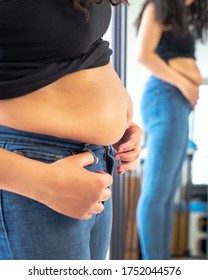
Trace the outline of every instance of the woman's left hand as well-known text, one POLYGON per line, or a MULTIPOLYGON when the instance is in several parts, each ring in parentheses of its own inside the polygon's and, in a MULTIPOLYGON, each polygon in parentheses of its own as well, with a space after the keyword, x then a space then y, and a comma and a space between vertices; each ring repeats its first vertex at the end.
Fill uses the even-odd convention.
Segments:
POLYGON ((113 146, 116 152, 115 155, 115 159, 121 161, 117 168, 118 174, 121 175, 127 171, 131 169, 137 165, 138 159, 140 155, 141 149, 141 143, 142 131, 140 127, 133 123, 132 122, 126 130, 122 138, 116 143, 113 146))

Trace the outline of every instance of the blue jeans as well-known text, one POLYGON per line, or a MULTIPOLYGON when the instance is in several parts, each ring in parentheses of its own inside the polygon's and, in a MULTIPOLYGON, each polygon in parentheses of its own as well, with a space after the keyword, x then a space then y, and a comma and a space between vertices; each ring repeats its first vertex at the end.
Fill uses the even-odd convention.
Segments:
POLYGON ((188 138, 188 119, 191 109, 191 105, 177 88, 151 75, 146 84, 141 102, 141 112, 144 128, 147 138, 146 144, 147 154, 144 165, 144 170, 143 174, 141 192, 137 208, 137 222, 142 254, 142 259, 156 260, 169 259, 174 209, 174 199, 176 190, 180 183, 181 173, 183 163, 186 153, 188 138))
MULTIPOLYGON (((105 259, 109 247, 110 241, 112 222, 112 201, 110 199, 105 202, 105 209, 100 215, 95 215, 89 220, 78 220, 59 214, 46 206, 36 201, 8 191, 0 190, 0 259, 9 260, 54 260, 74 260, 105 259)), ((73 154, 89 151, 100 161, 86 168, 91 171, 102 170, 111 174, 114 162, 113 157, 113 149, 109 146, 105 147, 77 142, 69 140, 32 133, 22 131, 0 126, 0 147, 2 148, 45 163, 50 163, 73 154)), ((30 176, 28 173, 24 176, 30 176)))

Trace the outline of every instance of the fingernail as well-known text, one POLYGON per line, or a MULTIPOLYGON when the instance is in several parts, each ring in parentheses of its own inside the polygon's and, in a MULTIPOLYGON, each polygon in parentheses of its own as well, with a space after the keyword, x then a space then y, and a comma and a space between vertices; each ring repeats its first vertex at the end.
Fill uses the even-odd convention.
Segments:
POLYGON ((94 155, 93 154, 94 158, 94 164, 97 164, 99 161, 99 159, 94 155))
POLYGON ((118 169, 119 172, 123 172, 126 171, 122 168, 118 169))

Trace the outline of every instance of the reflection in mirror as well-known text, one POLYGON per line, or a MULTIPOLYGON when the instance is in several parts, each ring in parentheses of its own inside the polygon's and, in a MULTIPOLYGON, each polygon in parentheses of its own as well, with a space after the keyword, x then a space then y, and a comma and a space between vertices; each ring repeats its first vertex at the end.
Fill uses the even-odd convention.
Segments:
MULTIPOLYGON (((183 165, 181 182, 175 196, 174 215, 174 220, 172 233, 171 254, 171 258, 190 259, 208 259, 208 229, 207 225, 208 213, 208 205, 207 201, 208 195, 208 124, 207 120, 208 116, 208 66, 207 62, 208 48, 208 41, 202 43, 196 42, 196 62, 202 76, 203 81, 199 91, 199 99, 194 111, 189 115, 189 144, 187 148, 187 153, 183 165)), ((145 0, 131 0, 128 8, 127 39, 127 72, 126 83, 127 89, 132 98, 134 106, 134 122, 143 127, 140 110, 140 104, 146 79, 146 72, 143 66, 137 62, 135 54, 136 39, 137 37, 135 25, 135 20, 145 0)), ((146 138, 144 133, 143 146, 144 148, 141 155, 140 162, 136 170, 130 173, 127 179, 130 187, 133 185, 134 192, 128 194, 129 205, 133 206, 136 213, 135 194, 139 197, 140 193, 143 171, 146 154, 145 143, 146 145, 146 138), (135 192, 135 183, 138 189, 135 192)), ((140 235, 136 236, 135 233, 130 236, 127 229, 126 239, 128 244, 132 244, 133 256, 127 254, 127 258, 142 258, 140 247, 140 235), (136 241, 129 241, 138 238, 138 245, 136 241)), ((130 223, 136 223, 136 216, 130 223)))

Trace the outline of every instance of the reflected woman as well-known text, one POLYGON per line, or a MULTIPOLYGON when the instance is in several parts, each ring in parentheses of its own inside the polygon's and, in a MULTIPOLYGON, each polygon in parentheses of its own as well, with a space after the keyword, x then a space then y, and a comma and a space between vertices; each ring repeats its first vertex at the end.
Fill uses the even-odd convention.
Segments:
POLYGON ((147 150, 147 156, 145 162, 141 193, 138 204, 137 215, 138 230, 141 244, 143 259, 168 259, 170 255, 170 248, 174 209, 174 199, 177 187, 179 186, 181 170, 186 153, 188 138, 188 120, 190 111, 193 110, 199 97, 199 87, 202 81, 200 73, 196 63, 195 54, 195 41, 199 39, 203 40, 206 36, 208 27, 208 0, 178 0, 174 1, 170 0, 146 0, 136 22, 138 34, 137 38, 136 53, 138 61, 146 67, 151 74, 146 82, 141 102, 141 112, 144 128, 147 138, 146 144, 147 150))

